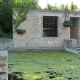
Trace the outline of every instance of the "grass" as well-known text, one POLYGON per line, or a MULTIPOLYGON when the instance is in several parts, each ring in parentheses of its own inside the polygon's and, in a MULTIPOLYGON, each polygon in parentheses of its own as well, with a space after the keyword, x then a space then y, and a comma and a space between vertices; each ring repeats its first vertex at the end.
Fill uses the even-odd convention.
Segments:
MULTIPOLYGON (((8 64, 9 66, 8 73, 12 75, 10 76, 14 76, 12 77, 17 76, 14 78, 10 80, 51 80, 51 79, 54 80, 80 80, 80 56, 75 54, 64 51, 35 51, 33 52, 25 52, 13 53, 9 53, 9 57, 8 64)), ((7 79, 9 80, 11 79, 7 79)))

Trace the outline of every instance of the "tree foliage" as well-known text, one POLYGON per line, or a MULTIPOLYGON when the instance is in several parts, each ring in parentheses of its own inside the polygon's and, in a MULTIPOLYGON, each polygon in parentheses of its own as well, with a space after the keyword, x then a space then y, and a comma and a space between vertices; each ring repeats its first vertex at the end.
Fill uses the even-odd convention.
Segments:
POLYGON ((72 1, 69 9, 71 11, 75 11, 77 8, 78 10, 77 5, 75 5, 72 1))
POLYGON ((13 21, 14 27, 14 31, 18 30, 18 26, 24 21, 26 20, 26 16, 28 11, 30 10, 28 9, 41 9, 39 5, 38 4, 38 0, 22 0, 24 1, 20 0, 14 0, 14 8, 15 8, 14 12, 14 16, 16 16, 16 20, 14 17, 13 21), (15 13, 16 11, 17 15, 15 13))
POLYGON ((65 4, 61 4, 59 8, 59 10, 64 10, 68 9, 68 4, 64 5, 65 4))
POLYGON ((72 1, 70 6, 67 5, 69 4, 63 5, 65 4, 60 4, 62 5, 58 6, 55 4, 56 5, 47 4, 47 6, 43 9, 48 10, 66 10, 67 9, 71 11, 77 11, 75 10, 80 11, 80 9, 78 9, 77 5, 75 5, 72 1))
POLYGON ((24 8, 31 9, 35 9, 36 8, 38 4, 38 0, 14 0, 14 7, 17 8, 24 8))
MULTIPOLYGON (((10 36, 12 32, 12 17, 13 11, 12 13, 12 8, 26 8, 27 10, 32 9, 41 9, 41 8, 38 4, 38 0, 0 0, 0 37, 3 37, 5 35, 9 35, 10 36)), ((47 6, 43 9, 50 10, 65 10, 66 8, 70 10, 71 11, 76 11, 74 10, 78 9, 79 12, 80 10, 80 9, 77 8, 77 5, 75 5, 72 1, 70 6, 62 4, 59 6, 55 5, 57 4, 53 5, 47 4, 47 6)), ((22 17, 21 15, 20 18, 22 17)), ((19 21, 21 21, 20 19, 19 21)))
POLYGON ((59 10, 59 9, 56 4, 54 6, 49 4, 47 4, 47 6, 43 9, 48 10, 59 10))
POLYGON ((0 3, 0 25, 1 29, 0 33, 2 30, 2 34, 1 32, 2 36, 5 34, 11 35, 12 31, 12 0, 2 0, 0 3))
POLYGON ((37 9, 35 8, 41 9, 39 5, 38 4, 38 0, 0 0, 0 33, 2 36, 0 37, 3 37, 4 34, 8 34, 9 35, 10 34, 11 36, 12 32, 12 17, 13 13, 12 12, 12 8, 22 8, 33 9, 37 9))

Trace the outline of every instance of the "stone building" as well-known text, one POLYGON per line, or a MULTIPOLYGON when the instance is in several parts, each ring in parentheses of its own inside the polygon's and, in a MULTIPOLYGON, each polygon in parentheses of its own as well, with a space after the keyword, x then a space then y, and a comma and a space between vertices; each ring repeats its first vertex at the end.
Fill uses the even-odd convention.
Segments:
MULTIPOLYGON (((69 16, 68 19, 70 19, 72 23, 72 26, 70 27, 65 27, 64 28, 63 23, 65 19, 65 11, 48 10, 47 10, 30 10, 27 15, 27 19, 22 23, 21 22, 20 26, 17 27, 20 29, 24 29, 27 31, 23 34, 19 34, 13 31, 13 35, 14 47, 17 48, 24 47, 22 48, 41 49, 64 49, 64 44, 65 46, 64 40, 67 40, 70 45, 69 41, 71 41, 69 40, 73 41, 72 45, 79 44, 76 46, 79 46, 80 44, 80 13, 78 12, 69 12, 69 16), (75 43, 76 44, 73 43, 75 42, 75 43)), ((14 15, 13 17, 15 17, 14 15)), ((69 44, 68 46, 70 46, 69 44)))

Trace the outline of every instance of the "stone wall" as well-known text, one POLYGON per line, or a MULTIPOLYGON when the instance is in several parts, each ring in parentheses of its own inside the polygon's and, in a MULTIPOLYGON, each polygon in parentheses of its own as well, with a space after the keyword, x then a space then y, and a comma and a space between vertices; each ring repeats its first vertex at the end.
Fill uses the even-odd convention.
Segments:
POLYGON ((0 39, 0 50, 6 50, 13 47, 13 39, 0 39))
POLYGON ((22 23, 21 24, 18 28, 25 29, 26 31, 26 33, 22 35, 20 35, 15 32, 13 32, 14 46, 15 47, 23 47, 27 48, 31 47, 35 48, 48 47, 59 48, 60 46, 60 48, 64 46, 64 39, 70 39, 70 27, 65 27, 63 26, 63 22, 65 18, 64 13, 62 10, 61 12, 55 11, 39 10, 30 10, 27 15, 27 19, 22 23), (43 37, 43 16, 58 16, 58 37, 43 37))
POLYGON ((0 51, 0 80, 8 80, 8 52, 6 51, 0 51))

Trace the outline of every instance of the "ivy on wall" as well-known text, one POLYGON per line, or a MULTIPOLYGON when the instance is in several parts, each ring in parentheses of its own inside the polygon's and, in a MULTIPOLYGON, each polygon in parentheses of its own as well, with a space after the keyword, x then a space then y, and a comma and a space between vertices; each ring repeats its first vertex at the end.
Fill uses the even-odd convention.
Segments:
MULTIPOLYGON (((19 25, 26 20, 27 16, 26 16, 29 10, 24 8, 20 8, 20 9, 19 8, 13 9, 13 15, 15 16, 13 17, 13 25, 14 25, 14 29, 16 32, 24 32, 25 33, 25 30, 22 29, 18 29, 19 25), (21 30, 22 30, 22 31, 21 30)), ((21 34, 21 33, 20 34, 21 34)), ((23 33, 22 33, 23 34, 23 33)))

